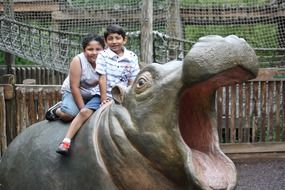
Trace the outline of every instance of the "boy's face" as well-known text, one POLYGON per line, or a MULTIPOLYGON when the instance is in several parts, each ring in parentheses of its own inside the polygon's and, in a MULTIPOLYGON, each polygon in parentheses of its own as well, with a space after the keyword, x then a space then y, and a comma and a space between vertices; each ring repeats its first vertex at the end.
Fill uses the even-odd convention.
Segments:
POLYGON ((120 35, 116 33, 111 33, 107 36, 106 41, 106 43, 110 49, 114 52, 118 54, 122 53, 123 51, 122 47, 126 44, 127 40, 127 38, 123 39, 124 38, 120 35))

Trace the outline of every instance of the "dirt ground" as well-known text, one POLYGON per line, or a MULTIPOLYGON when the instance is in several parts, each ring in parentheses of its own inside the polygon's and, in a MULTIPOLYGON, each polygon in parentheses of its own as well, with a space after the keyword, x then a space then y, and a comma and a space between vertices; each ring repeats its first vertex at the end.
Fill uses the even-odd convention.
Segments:
POLYGON ((237 190, 285 190, 285 159, 281 160, 261 160, 239 161, 234 161, 238 172, 238 185, 236 189, 237 190))

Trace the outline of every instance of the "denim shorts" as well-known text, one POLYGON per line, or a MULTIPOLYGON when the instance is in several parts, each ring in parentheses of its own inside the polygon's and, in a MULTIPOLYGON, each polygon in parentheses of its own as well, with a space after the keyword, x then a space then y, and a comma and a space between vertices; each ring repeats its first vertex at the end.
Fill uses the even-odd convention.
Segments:
MULTIPOLYGON (((61 111, 71 116, 75 117, 79 112, 80 111, 74 100, 73 96, 72 96, 71 92, 68 92, 66 90, 62 96, 62 100, 61 111)), ((85 104, 85 106, 83 107, 91 109, 95 111, 96 110, 100 107, 101 101, 100 96, 98 95, 94 95, 94 96, 88 99, 83 99, 85 104)))

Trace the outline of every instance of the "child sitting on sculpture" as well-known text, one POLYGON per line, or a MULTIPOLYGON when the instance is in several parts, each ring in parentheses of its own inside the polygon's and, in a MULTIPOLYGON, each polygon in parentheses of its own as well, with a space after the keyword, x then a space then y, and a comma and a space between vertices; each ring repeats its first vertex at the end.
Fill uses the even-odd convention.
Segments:
POLYGON ((104 38, 108 48, 98 54, 96 62, 96 72, 99 76, 99 85, 100 91, 96 90, 96 108, 92 109, 87 109, 87 111, 80 111, 77 116, 73 120, 65 137, 59 146, 56 152, 63 155, 68 155, 70 151, 71 144, 71 140, 75 135, 83 124, 90 116, 99 106, 99 101, 102 105, 108 103, 112 99, 111 90, 113 86, 118 84, 126 87, 132 84, 135 78, 139 71, 138 58, 136 54, 131 51, 127 50, 124 46, 127 41, 126 33, 120 26, 116 25, 109 25, 106 30, 104 34, 104 38), (100 101, 97 100, 100 96, 100 101))

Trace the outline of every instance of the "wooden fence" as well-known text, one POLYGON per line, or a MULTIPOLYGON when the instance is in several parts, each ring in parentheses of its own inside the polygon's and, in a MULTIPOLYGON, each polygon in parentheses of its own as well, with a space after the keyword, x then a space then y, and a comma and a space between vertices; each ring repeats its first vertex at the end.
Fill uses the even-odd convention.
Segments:
POLYGON ((60 89, 61 85, 29 85, 17 84, 13 87, 14 91, 13 94, 8 94, 8 96, 5 96, 6 92, 5 91, 7 88, 0 86, 0 158, 6 148, 8 144, 19 134, 25 129, 34 123, 44 120, 46 110, 61 99, 60 89))
MULTIPOLYGON (((251 152, 262 150, 266 152, 281 152, 285 153, 285 128, 284 114, 285 107, 284 103, 285 99, 285 81, 281 80, 273 81, 249 81, 242 84, 238 84, 222 88, 217 91, 216 96, 217 124, 220 141, 223 149, 226 153, 233 153, 233 145, 239 145, 234 153, 251 152), (251 145, 245 149, 245 144, 251 145), (266 148, 259 148, 263 144, 266 148)), ((12 85, 3 83, 0 87, 0 158, 7 146, 16 136, 33 123, 43 120, 46 110, 52 105, 60 100, 60 85, 28 85, 18 84, 12 85)))
MULTIPOLYGON (((11 67, 11 69, 10 73, 14 75, 15 77, 15 82, 16 84, 20 84, 26 79, 35 79, 37 84, 46 85, 44 84, 55 85, 59 84, 58 85, 62 84, 67 75, 68 74, 60 72, 53 70, 53 69, 38 65, 19 65, 15 66, 15 65, 11 67)), ((0 76, 5 74, 9 72, 7 72, 7 68, 5 65, 1 65, 0 68, 0 76)))
POLYGON ((285 141, 285 133, 284 128, 285 122, 284 118, 285 114, 284 112, 285 108, 284 101, 285 103, 285 80, 279 80, 261 81, 250 81, 242 84, 238 84, 221 88, 216 92, 217 124, 221 143, 241 143, 248 142, 252 143, 261 142, 278 142, 285 141))

